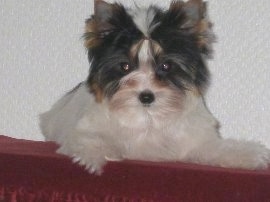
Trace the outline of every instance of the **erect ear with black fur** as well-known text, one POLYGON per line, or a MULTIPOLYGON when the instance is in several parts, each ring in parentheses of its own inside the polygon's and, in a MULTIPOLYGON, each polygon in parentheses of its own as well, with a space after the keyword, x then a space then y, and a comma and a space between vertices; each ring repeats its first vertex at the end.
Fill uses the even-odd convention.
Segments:
POLYGON ((106 22, 112 15, 112 9, 113 5, 109 3, 105 2, 101 0, 95 0, 94 5, 94 12, 95 18, 101 22, 106 22))
POLYGON ((207 14, 207 7, 206 3, 202 0, 190 0, 186 2, 185 2, 177 0, 171 3, 170 8, 169 10, 173 10, 175 13, 178 9, 178 12, 183 13, 184 11, 185 16, 185 20, 181 22, 179 29, 186 30, 196 35, 197 38, 197 42, 198 46, 203 54, 208 55, 212 52, 212 50, 211 46, 215 39, 214 35, 212 31, 212 24, 209 20, 207 14))
POLYGON ((89 49, 98 45, 101 41, 105 34, 106 35, 112 29, 113 29, 112 25, 109 22, 109 20, 113 14, 113 9, 118 5, 116 4, 111 4, 101 0, 95 0, 94 3, 94 15, 90 16, 92 17, 86 20, 84 39, 85 39, 85 43, 84 44, 87 49, 89 49))

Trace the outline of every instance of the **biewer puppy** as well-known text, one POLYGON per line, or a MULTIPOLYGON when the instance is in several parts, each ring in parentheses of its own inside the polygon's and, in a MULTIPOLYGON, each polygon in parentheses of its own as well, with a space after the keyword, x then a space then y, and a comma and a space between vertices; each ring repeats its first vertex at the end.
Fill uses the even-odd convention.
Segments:
POLYGON ((206 3, 201 0, 190 0, 186 2, 178 0, 172 1, 168 9, 164 10, 154 5, 147 8, 128 9, 117 3, 111 3, 95 0, 95 12, 90 19, 86 20, 86 25, 84 37, 90 63, 90 73, 87 79, 63 97, 53 106, 51 110, 41 115, 40 125, 46 140, 55 141, 60 145, 58 152, 72 157, 74 161, 84 166, 92 173, 101 173, 103 167, 108 160, 117 160, 128 159, 152 161, 179 161, 225 167, 248 169, 260 169, 267 168, 270 161, 270 150, 258 143, 228 139, 222 139, 219 134, 217 121, 207 109, 203 97, 205 93, 209 79, 209 74, 205 62, 211 52, 211 44, 214 38, 206 11, 206 3))

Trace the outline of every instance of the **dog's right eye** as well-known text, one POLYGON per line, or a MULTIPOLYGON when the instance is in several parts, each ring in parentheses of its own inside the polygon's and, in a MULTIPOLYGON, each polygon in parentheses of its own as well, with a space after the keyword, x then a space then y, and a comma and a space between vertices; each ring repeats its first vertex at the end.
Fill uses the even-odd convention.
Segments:
POLYGON ((130 72, 132 68, 130 64, 128 63, 122 63, 120 64, 121 70, 121 71, 125 73, 129 73, 130 72))

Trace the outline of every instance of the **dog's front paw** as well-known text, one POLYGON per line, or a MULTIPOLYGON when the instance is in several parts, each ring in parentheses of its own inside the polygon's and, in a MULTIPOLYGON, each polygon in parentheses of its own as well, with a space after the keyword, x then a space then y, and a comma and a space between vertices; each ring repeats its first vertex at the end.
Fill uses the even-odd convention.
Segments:
POLYGON ((101 175, 103 172, 103 168, 107 161, 106 161, 105 157, 99 156, 92 157, 88 156, 89 157, 75 156, 74 154, 73 158, 73 162, 85 167, 87 171, 88 171, 93 174, 101 175))
POLYGON ((207 142, 196 149, 191 153, 189 160, 197 163, 230 168, 251 169, 249 170, 260 169, 265 169, 269 166, 270 162, 270 150, 264 146, 260 144, 252 142, 244 141, 239 141, 231 139, 219 139, 221 140, 207 142))
POLYGON ((70 149, 70 147, 67 147, 63 145, 57 151, 57 153, 60 153, 71 157, 73 162, 85 167, 86 170, 93 174, 97 174, 98 175, 102 174, 103 170, 103 166, 105 165, 107 161, 105 157, 105 155, 99 148, 91 147, 88 148, 84 147, 76 147, 76 151, 75 149, 70 149))
POLYGON ((252 142, 251 146, 245 149, 243 149, 243 153, 241 154, 240 152, 240 158, 242 158, 242 160, 240 161, 244 168, 253 169, 265 169, 269 167, 270 163, 270 150, 268 149, 264 146, 259 144, 253 143, 252 142))
POLYGON ((228 144, 222 145, 223 147, 224 152, 221 151, 220 156, 220 165, 224 167, 232 167, 246 169, 265 169, 269 166, 270 162, 270 150, 268 149, 264 146, 263 145, 251 142, 236 142, 232 141, 230 145, 228 144))

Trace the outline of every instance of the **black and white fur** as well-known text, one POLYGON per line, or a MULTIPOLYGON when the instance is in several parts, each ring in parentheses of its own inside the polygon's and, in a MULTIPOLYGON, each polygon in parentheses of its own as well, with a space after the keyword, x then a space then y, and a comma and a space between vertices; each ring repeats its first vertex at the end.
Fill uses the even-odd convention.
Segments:
POLYGON ((221 138, 218 131, 218 123, 206 107, 203 99, 209 80, 209 74, 204 60, 209 57, 211 52, 211 44, 214 39, 206 11, 206 3, 201 0, 190 0, 186 2, 177 0, 172 2, 168 10, 164 10, 156 7, 128 9, 117 3, 110 4, 103 1, 95 1, 95 14, 86 21, 85 42, 91 66, 88 78, 56 103, 51 110, 41 115, 41 128, 46 140, 55 141, 60 145, 58 152, 72 157, 74 161, 85 166, 91 172, 100 173, 107 160, 115 160, 130 159, 156 161, 182 161, 217 166, 250 169, 262 169, 267 167, 270 160, 270 150, 258 143, 221 138))

